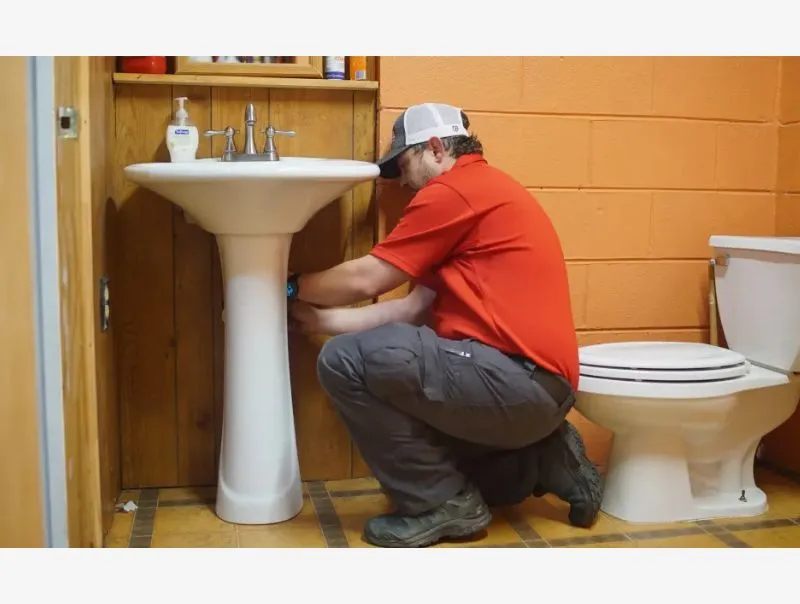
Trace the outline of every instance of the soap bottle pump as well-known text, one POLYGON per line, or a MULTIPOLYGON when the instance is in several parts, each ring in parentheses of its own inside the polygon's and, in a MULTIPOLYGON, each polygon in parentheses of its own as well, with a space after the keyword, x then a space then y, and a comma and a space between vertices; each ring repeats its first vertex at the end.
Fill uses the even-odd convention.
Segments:
POLYGON ((175 114, 175 117, 167 127, 166 142, 170 155, 171 162, 184 162, 196 160, 196 155, 199 144, 199 134, 197 128, 189 119, 189 115, 185 108, 184 103, 189 98, 185 97, 179 97, 175 99, 178 103, 179 107, 175 114))

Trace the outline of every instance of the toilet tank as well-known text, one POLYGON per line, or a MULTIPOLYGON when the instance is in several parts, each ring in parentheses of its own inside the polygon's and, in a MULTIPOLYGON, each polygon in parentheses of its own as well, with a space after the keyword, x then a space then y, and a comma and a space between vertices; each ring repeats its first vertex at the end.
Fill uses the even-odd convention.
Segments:
POLYGON ((755 237, 718 235, 710 237, 709 244, 714 250, 715 266, 714 270, 718 309, 725 338, 730 348, 742 354, 754 363, 784 372, 800 372, 800 237, 755 237))

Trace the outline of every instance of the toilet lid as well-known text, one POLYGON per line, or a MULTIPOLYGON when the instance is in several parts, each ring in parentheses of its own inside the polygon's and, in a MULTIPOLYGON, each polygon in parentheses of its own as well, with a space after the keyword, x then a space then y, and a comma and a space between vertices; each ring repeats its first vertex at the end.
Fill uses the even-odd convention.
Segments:
POLYGON ((695 382, 720 380, 741 377, 748 373, 750 365, 744 356, 734 351, 702 343, 666 342, 621 342, 587 346, 580 348, 580 375, 600 378, 639 381, 695 382))

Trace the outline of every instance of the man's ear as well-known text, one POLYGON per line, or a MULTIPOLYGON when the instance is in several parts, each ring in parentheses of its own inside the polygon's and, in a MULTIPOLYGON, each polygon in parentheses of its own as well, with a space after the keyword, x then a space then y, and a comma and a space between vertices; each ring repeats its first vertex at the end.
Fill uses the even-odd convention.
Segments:
POLYGON ((441 160, 445 157, 446 153, 442 142, 440 138, 436 137, 431 137, 428 142, 429 147, 431 150, 437 162, 441 162, 441 160))

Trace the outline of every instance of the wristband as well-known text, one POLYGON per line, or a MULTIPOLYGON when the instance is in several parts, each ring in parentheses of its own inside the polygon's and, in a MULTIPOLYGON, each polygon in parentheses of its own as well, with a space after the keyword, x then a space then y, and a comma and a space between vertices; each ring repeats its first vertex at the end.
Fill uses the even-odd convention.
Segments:
POLYGON ((299 284, 298 280, 299 276, 297 273, 290 275, 287 281, 287 290, 286 294, 288 299, 292 300, 296 299, 299 293, 299 284))

